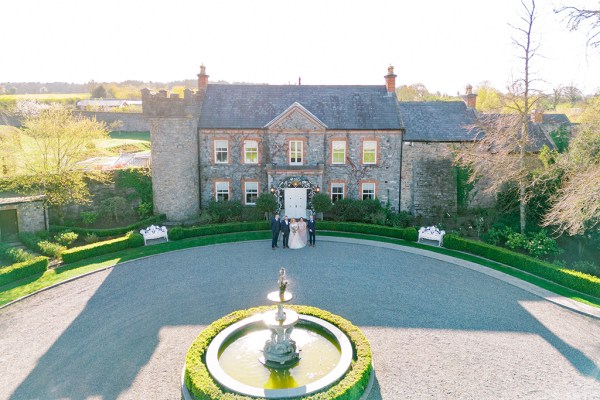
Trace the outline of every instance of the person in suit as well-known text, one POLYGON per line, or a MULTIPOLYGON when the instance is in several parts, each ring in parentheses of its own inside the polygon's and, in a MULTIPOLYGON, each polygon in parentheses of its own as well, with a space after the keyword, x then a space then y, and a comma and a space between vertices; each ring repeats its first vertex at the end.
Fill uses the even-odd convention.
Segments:
POLYGON ((278 214, 276 214, 271 221, 272 237, 272 249, 274 250, 279 247, 278 246, 278 242, 280 231, 280 219, 278 214))
POLYGON ((307 223, 307 227, 309 240, 309 246, 314 247, 315 245, 316 224, 316 222, 313 215, 310 215, 307 223))
POLYGON ((288 244, 290 229, 290 223, 287 216, 284 216, 284 220, 281 222, 280 229, 282 233, 283 247, 284 248, 288 248, 288 244))

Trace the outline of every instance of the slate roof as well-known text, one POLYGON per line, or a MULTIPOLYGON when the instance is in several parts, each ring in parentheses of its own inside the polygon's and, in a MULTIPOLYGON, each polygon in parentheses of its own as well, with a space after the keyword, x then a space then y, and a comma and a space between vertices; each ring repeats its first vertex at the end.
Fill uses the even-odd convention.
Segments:
POLYGON ((469 125, 475 124, 475 114, 474 110, 467 108, 465 103, 461 101, 453 101, 449 102, 437 101, 431 102, 399 102, 400 114, 406 130, 404 140, 409 141, 457 142, 464 141, 472 141, 475 137, 475 133, 470 130, 469 125))
POLYGON ((209 84, 203 104, 198 128, 219 129, 245 129, 262 128, 282 113, 296 101, 326 125, 329 129, 374 130, 397 130, 402 128, 395 96, 388 96, 385 86, 341 86, 291 85, 241 85, 209 84))

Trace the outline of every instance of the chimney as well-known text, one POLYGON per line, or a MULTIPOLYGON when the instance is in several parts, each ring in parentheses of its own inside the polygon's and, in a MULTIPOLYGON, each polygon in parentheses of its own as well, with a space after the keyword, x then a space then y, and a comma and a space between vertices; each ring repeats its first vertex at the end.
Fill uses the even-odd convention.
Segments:
POLYGON ((396 87, 395 82, 395 78, 398 76, 394 74, 394 67, 390 65, 388 68, 388 74, 384 77, 386 81, 386 86, 388 94, 395 93, 396 87))
POLYGON ((463 100, 464 100, 468 108, 476 109, 476 101, 477 95, 472 92, 473 87, 469 84, 468 84, 465 89, 465 95, 463 96, 463 100))
POLYGON ((531 116, 531 118, 532 122, 537 123, 542 123, 543 121, 543 116, 544 110, 540 108, 536 108, 533 112, 531 116))
POLYGON ((200 67, 200 73, 196 76, 198 76, 198 88, 200 92, 205 92, 207 88, 209 75, 206 74, 206 67, 202 64, 200 67))

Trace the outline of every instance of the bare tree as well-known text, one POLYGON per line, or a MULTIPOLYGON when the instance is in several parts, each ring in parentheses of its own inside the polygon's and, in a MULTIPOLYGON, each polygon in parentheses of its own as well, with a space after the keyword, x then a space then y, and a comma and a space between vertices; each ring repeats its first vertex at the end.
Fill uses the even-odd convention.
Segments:
POLYGON ((504 108, 511 113, 505 114, 479 114, 476 123, 471 128, 476 138, 472 146, 465 147, 457 154, 456 161, 460 164, 472 167, 473 171, 470 181, 474 182, 479 176, 485 176, 489 184, 485 191, 495 193, 506 183, 516 182, 519 189, 520 231, 525 232, 526 222, 526 207, 528 200, 528 187, 531 183, 530 173, 535 165, 527 154, 533 150, 529 125, 530 114, 540 97, 540 93, 532 88, 531 62, 536 54, 538 48, 533 39, 533 28, 536 17, 535 1, 531 0, 530 5, 522 1, 523 13, 520 26, 512 26, 519 36, 513 39, 513 43, 520 51, 519 57, 523 62, 523 77, 513 80, 508 87, 508 93, 504 98, 505 103, 504 108))
POLYGON ((582 8, 574 6, 564 6, 555 10, 556 13, 561 13, 566 14, 566 17, 568 28, 572 31, 578 30, 583 25, 589 25, 589 29, 587 45, 591 47, 600 47, 600 9, 596 9, 582 8))

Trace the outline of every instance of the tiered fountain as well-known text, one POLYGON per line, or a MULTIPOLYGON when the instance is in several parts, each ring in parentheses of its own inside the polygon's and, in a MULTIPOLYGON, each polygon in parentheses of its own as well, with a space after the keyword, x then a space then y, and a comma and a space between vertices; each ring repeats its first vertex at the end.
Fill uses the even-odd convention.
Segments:
MULTIPOLYGON (((300 314, 284 305, 292 300, 293 296, 287 289, 288 284, 285 269, 281 268, 279 272, 278 284, 279 290, 268 294, 268 299, 277 305, 277 309, 255 314, 234 323, 221 330, 208 345, 203 362, 206 366, 211 379, 223 390, 248 396, 266 398, 284 398, 305 396, 326 390, 345 376, 353 359, 353 349, 349 339, 338 327, 329 322, 315 316, 300 314)), ((184 399, 192 399, 185 384, 181 386, 184 399)))

